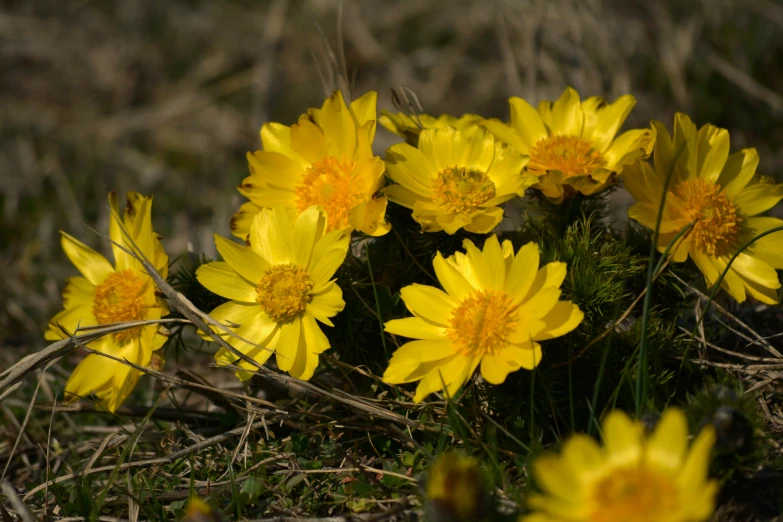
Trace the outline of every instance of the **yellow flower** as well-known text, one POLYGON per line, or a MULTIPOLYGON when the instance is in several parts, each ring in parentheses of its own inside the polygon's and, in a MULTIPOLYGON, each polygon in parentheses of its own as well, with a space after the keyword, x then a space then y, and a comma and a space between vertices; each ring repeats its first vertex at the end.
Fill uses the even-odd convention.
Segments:
MULTIPOLYGON (((249 233, 250 246, 241 245, 216 235, 216 248, 225 261, 208 263, 197 270, 197 277, 200 283, 211 291, 230 300, 209 313, 214 319, 233 329, 241 340, 221 330, 215 329, 231 346, 263 365, 274 352, 278 368, 306 381, 312 376, 319 362, 318 355, 331 346, 315 320, 333 327, 329 319, 344 308, 341 290, 332 277, 344 259, 348 249, 350 236, 344 231, 327 232, 327 216, 321 207, 311 207, 300 214, 292 224, 285 207, 279 206, 272 210, 263 209, 254 218, 249 233)), ((223 347, 215 356, 218 364, 227 365, 237 361, 238 357, 223 347)), ((238 364, 242 369, 255 370, 254 365, 241 360, 238 364)), ((237 376, 244 380, 251 376, 250 372, 238 371, 237 376)))
MULTIPOLYGON (((114 266, 100 254, 66 233, 61 231, 63 251, 84 277, 69 278, 63 291, 64 310, 55 315, 49 322, 45 335, 46 340, 60 340, 74 333, 78 328, 122 322, 159 319, 169 313, 164 301, 156 297, 154 282, 139 261, 113 244, 114 266)), ((68 402, 93 394, 97 396, 100 406, 114 413, 134 388, 141 374, 139 370, 97 354, 89 354, 76 368, 66 384, 65 393, 68 402)), ((151 224, 152 197, 132 192, 128 195, 122 225, 140 250, 153 264, 165 279, 168 271, 168 258, 151 224)), ((154 351, 161 348, 166 339, 155 324, 126 330, 111 334, 89 343, 88 348, 143 366, 149 366, 154 351)), ((116 219, 121 217, 116 194, 111 192, 109 199, 111 211, 109 234, 112 241, 131 249, 116 219)))
POLYGON ((416 146, 419 140, 420 132, 424 129, 453 127, 459 130, 465 130, 478 125, 483 119, 481 116, 473 114, 465 114, 459 118, 446 114, 436 117, 425 114, 420 114, 413 116, 402 112, 395 114, 383 110, 378 122, 387 129, 395 134, 404 138, 406 142, 411 145, 416 146))
POLYGON ((221 520, 221 518, 211 507, 208 502, 195 495, 192 495, 189 500, 187 510, 181 521, 182 522, 217 522, 221 520))
POLYGON ((232 218, 231 231, 236 236, 246 240, 254 217, 261 209, 284 205, 294 217, 314 205, 321 205, 327 214, 329 231, 349 228, 374 236, 384 235, 391 227, 385 220, 386 199, 374 197, 383 182, 384 164, 380 157, 374 156, 371 149, 376 127, 376 92, 369 92, 347 106, 340 91, 335 91, 324 103, 322 109, 311 109, 290 127, 277 123, 266 123, 261 130, 262 150, 248 155, 250 174, 237 189, 249 199, 232 218))
POLYGON ((445 260, 439 252, 433 262, 434 271, 445 291, 429 286, 415 284, 401 289, 401 297, 414 317, 388 321, 384 329, 393 334, 416 339, 403 345, 394 353, 383 378, 386 383, 397 384, 420 381, 413 401, 419 402, 431 393, 445 388, 450 397, 468 380, 480 363, 482 378, 492 384, 501 384, 510 372, 523 368, 532 369, 541 361, 541 347, 538 341, 559 337, 571 331, 584 319, 581 310, 571 302, 558 300, 561 294, 560 286, 566 275, 566 265, 561 262, 552 262, 539 269, 539 246, 529 242, 515 254, 510 241, 504 241, 502 246, 493 234, 486 241, 482 252, 469 239, 462 242, 467 254, 459 252, 445 260))
POLYGON ((621 174, 624 167, 640 158, 649 156, 655 141, 654 131, 650 129, 631 130, 615 137, 636 102, 632 95, 622 96, 612 103, 606 103, 601 97, 592 97, 582 101, 575 89, 567 88, 557 102, 542 101, 536 111, 527 101, 517 97, 510 98, 511 124, 506 124, 496 120, 486 120, 481 124, 499 139, 513 146, 521 153, 530 156, 526 171, 539 177, 539 183, 534 188, 540 189, 545 196, 558 203, 575 191, 588 195, 598 192, 613 183, 615 175, 621 174))
POLYGON ((616 410, 610 413, 603 423, 603 449, 590 436, 575 434, 565 444, 561 455, 545 454, 533 463, 533 473, 539 486, 545 493, 532 496, 528 503, 535 513, 522 518, 521 522, 698 522, 708 520, 714 510, 718 482, 707 478, 711 452, 715 437, 713 427, 704 428, 688 450, 688 430, 685 415, 678 409, 667 409, 652 435, 646 436, 642 424, 631 420, 626 414, 616 410))
POLYGON ((503 219, 503 210, 499 205, 523 193, 525 189, 537 181, 536 177, 519 175, 526 160, 511 147, 495 141, 489 133, 477 127, 465 130, 448 127, 441 129, 427 129, 422 131, 417 148, 407 144, 396 144, 387 151, 388 176, 398 184, 386 187, 385 192, 390 200, 413 210, 413 217, 422 227, 423 231, 432 232, 444 230, 451 235, 461 228, 471 232, 488 233, 503 219))
POLYGON ((437 521, 470 521, 480 519, 484 506, 486 494, 478 461, 471 457, 465 457, 449 451, 438 456, 427 477, 425 491, 432 515, 431 519, 437 521))
MULTIPOLYGON (((673 139, 661 122, 652 122, 658 134, 654 155, 654 168, 641 160, 628 168, 624 177, 625 186, 638 202, 629 211, 630 216, 649 228, 655 229, 665 182, 672 171, 659 230, 658 249, 662 252, 683 228, 692 223, 693 227, 669 254, 675 262, 683 262, 690 256, 703 274, 708 285, 713 285, 726 267, 729 260, 741 246, 755 236, 783 224, 783 220, 759 215, 776 205, 783 197, 783 184, 752 183, 759 160, 756 149, 745 149, 729 155, 729 133, 725 130, 708 124, 698 130, 687 115, 676 114, 673 139)), ((775 269, 783 269, 783 231, 765 236, 740 254, 732 265, 721 285, 737 302, 743 302, 747 294, 767 304, 778 303, 776 291, 781 285, 775 269)))

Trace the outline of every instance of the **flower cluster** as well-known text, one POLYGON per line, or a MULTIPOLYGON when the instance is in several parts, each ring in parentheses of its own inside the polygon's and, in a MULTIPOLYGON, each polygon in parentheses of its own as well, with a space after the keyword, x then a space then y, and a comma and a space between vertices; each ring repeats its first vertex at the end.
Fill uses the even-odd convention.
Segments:
MULTIPOLYGON (((465 238, 461 249, 446 256, 433 250, 432 265, 439 287, 411 283, 398 292, 411 316, 385 320, 385 333, 406 338, 391 356, 381 380, 394 386, 417 382, 414 403, 439 392, 448 401, 470 380, 498 386, 514 371, 535 369, 547 354, 541 343, 577 330, 585 317, 578 304, 560 297, 570 267, 556 260, 541 265, 539 244, 515 245, 493 233, 504 218, 504 204, 531 195, 555 205, 595 195, 621 181, 636 201, 628 215, 653 231, 657 248, 678 263, 691 258, 711 287, 719 283, 739 303, 750 297, 771 305, 779 301, 777 270, 783 269, 783 232, 771 233, 783 225, 783 220, 761 215, 783 199, 783 186, 756 174, 759 157, 753 148, 730 154, 728 131, 708 124, 698 129, 686 115, 676 114, 672 135, 661 122, 619 133, 636 100, 628 94, 610 103, 599 97, 583 99, 569 87, 558 100, 533 106, 521 98, 510 98, 510 122, 468 114, 464 116, 376 113, 376 92, 367 93, 348 104, 337 90, 320 107, 307 110, 292 126, 267 122, 260 131, 262 150, 247 154, 250 173, 237 188, 246 199, 231 220, 230 229, 240 242, 215 235, 215 246, 223 260, 200 265, 195 276, 206 289, 228 301, 209 312, 211 322, 201 338, 221 344, 214 357, 219 366, 231 366, 242 381, 249 378, 274 355, 274 367, 304 381, 316 374, 321 355, 333 346, 323 329, 346 307, 337 274, 357 237, 370 242, 392 230, 386 214, 389 202, 406 208, 423 233, 486 235, 479 244, 465 238), (380 156, 372 152, 377 122, 405 139, 380 156)), ((604 449, 587 436, 575 436, 564 445, 561 456, 541 456, 532 470, 543 493, 531 498, 529 521, 582 520, 704 520, 713 511, 716 486, 706 475, 713 434, 703 430, 688 452, 686 420, 678 410, 669 410, 651 435, 620 411, 609 414, 604 421, 604 449)), ((102 407, 114 412, 131 393, 144 368, 159 365, 163 358, 155 355, 167 339, 160 321, 169 311, 155 280, 140 260, 145 259, 165 279, 169 261, 152 226, 152 197, 130 192, 122 214, 115 194, 109 195, 113 263, 64 232, 62 248, 83 276, 70 278, 63 292, 64 309, 52 318, 45 335, 50 341, 67 338, 88 327, 108 327, 107 333, 86 343, 91 353, 76 367, 65 388, 67 400, 94 395, 102 407)), ((468 519, 479 501, 458 491, 480 489, 475 462, 452 456, 433 471, 429 495, 468 519), (453 480, 463 485, 450 491, 453 480)))

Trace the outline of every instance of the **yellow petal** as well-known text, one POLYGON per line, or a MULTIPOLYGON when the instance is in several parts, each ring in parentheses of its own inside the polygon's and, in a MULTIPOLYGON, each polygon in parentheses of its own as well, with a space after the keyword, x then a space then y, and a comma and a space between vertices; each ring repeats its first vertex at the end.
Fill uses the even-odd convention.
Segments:
POLYGON ((477 127, 470 130, 464 130, 459 132, 463 137, 464 144, 462 157, 457 165, 482 172, 487 172, 493 162, 495 147, 495 141, 491 134, 483 129, 477 127))
POLYGON ((313 317, 305 313, 302 317, 302 321, 304 337, 307 350, 317 354, 319 354, 330 348, 330 342, 313 317))
POLYGON ((555 455, 545 454, 535 460, 533 464, 533 471, 536 481, 543 490, 560 500, 572 501, 580 499, 582 488, 572 468, 566 465, 566 461, 555 455))
POLYGON ((317 292, 327 284, 340 266, 345 258, 347 252, 337 249, 332 249, 324 254, 321 258, 316 261, 314 266, 309 272, 310 277, 314 284, 314 291, 317 292))
POLYGON ((686 417, 683 412, 675 408, 668 408, 664 413, 653 433, 649 438, 645 450, 645 462, 673 477, 681 468, 688 444, 688 429, 686 417))
MULTIPOLYGON (((135 192, 128 192, 126 196, 126 204, 124 214, 124 225, 133 241, 140 252, 149 260, 155 259, 155 243, 158 237, 153 233, 151 218, 152 196, 145 196, 135 192)), ((134 264, 138 265, 139 262, 134 260, 134 264)))
POLYGON ((538 366, 542 358, 542 353, 541 346, 538 342, 533 342, 524 347, 507 346, 502 352, 506 361, 514 370, 521 368, 531 370, 538 366))
POLYGON ((543 318, 552 311, 558 302, 561 292, 559 288, 545 288, 526 299, 519 308, 519 314, 524 317, 543 318))
POLYGON ((743 189, 733 198, 733 202, 745 216, 754 216, 768 210, 778 204, 783 198, 783 184, 770 184, 764 183, 749 186, 743 189))
POLYGON ((292 241, 293 251, 293 262, 299 266, 307 268, 311 266, 311 256, 316 243, 323 235, 326 228, 326 215, 321 206, 311 206, 299 215, 294 224, 292 241))
POLYGON ((565 136, 574 136, 581 137, 584 123, 584 116, 581 105, 579 95, 574 89, 569 87, 563 93, 560 98, 556 101, 552 107, 552 123, 551 125, 553 134, 565 136))
MULTIPOLYGON (((676 151, 673 140, 666 127, 662 122, 653 120, 651 126, 656 132, 656 140, 653 152, 653 157, 656 173, 664 177, 672 169, 676 151)), ((671 186, 675 186, 676 180, 672 180, 671 186)), ((679 117, 675 114, 675 121, 679 117)))
POLYGON ((715 432, 711 425, 703 428, 696 438, 689 451, 682 468, 676 480, 677 485, 687 491, 692 491, 697 489, 707 480, 710 461, 710 456, 715 440, 715 432))
MULTIPOLYGON (((231 329, 236 329, 263 312, 263 309, 258 303, 225 302, 209 312, 209 316, 216 321, 226 326, 231 329)), ((215 330, 222 335, 228 335, 219 330, 215 330)))
POLYGON ((66 308, 79 305, 88 305, 92 306, 94 298, 95 285, 83 277, 71 277, 67 279, 62 292, 63 298, 63 306, 66 308))
POLYGON ((350 244, 350 233, 345 231, 336 230, 319 237, 313 249, 312 258, 316 260, 324 256, 329 250, 336 249, 347 251, 350 244))
POLYGON ((603 153, 607 169, 614 172, 622 172, 625 166, 633 163, 641 158, 647 158, 654 147, 656 133, 651 129, 633 129, 625 132, 616 138, 603 153))
POLYGON ((390 384, 401 384, 420 380, 437 367, 445 365, 454 358, 460 356, 445 346, 445 343, 433 343, 423 346, 421 342, 413 341, 403 345, 393 353, 388 367, 383 376, 383 381, 390 384))
POLYGON ((357 131, 356 125, 340 91, 336 90, 324 103, 322 108, 316 115, 316 124, 322 129, 327 141, 329 155, 336 158, 354 159, 354 154, 356 149, 357 131))
MULTIPOLYGON (((377 114, 376 110, 377 100, 377 91, 368 91, 367 93, 352 101, 350 105, 351 113, 354 115, 357 126, 361 126, 370 121, 376 120, 377 114)), ((370 142, 372 142, 374 137, 374 130, 373 133, 370 137, 370 142)))
POLYGON ((398 205, 411 209, 413 209, 417 202, 422 202, 429 201, 428 196, 424 196, 413 191, 401 185, 389 185, 383 189, 382 193, 390 201, 398 205))
MULTIPOLYGON (((741 277, 738 274, 732 266, 725 275, 721 285, 737 302, 743 302, 746 298, 746 288, 741 277)), ((707 257, 709 261, 717 270, 719 274, 723 273, 728 263, 728 258, 717 258, 708 255, 707 257)))
POLYGON ((61 243, 64 251, 67 256, 84 277, 96 286, 103 282, 114 270, 111 264, 100 254, 83 243, 66 233, 61 231, 61 243))
POLYGON ((255 285, 243 278, 225 262, 212 262, 201 266, 197 269, 196 274, 198 281, 205 287, 212 292, 225 298, 237 301, 249 303, 255 303, 257 295, 255 285))
POLYGON ((254 252, 251 248, 244 245, 240 245, 218 235, 215 235, 215 241, 216 249, 230 269, 234 271, 248 282, 255 286, 263 279, 265 272, 269 267, 269 263, 260 256, 254 252))
MULTIPOLYGON (((586 128, 584 138, 591 140, 596 149, 602 152, 606 150, 609 146, 636 103, 636 99, 631 95, 625 95, 620 97, 612 103, 608 104, 602 101, 596 106, 594 115, 595 119, 593 128, 589 132, 586 128)), ((587 105, 583 103, 583 108, 587 105)), ((586 119, 589 116, 585 114, 586 119)))
POLYGON ((698 159, 696 152, 698 149, 698 131, 695 125, 689 117, 681 113, 675 114, 674 131, 674 145, 675 157, 673 158, 675 165, 675 182, 680 182, 689 179, 693 179, 697 177, 698 173, 697 169, 698 159))
POLYGON ((457 300, 461 300, 467 297, 476 290, 465 277, 456 267, 445 260, 438 251, 432 265, 439 282, 446 292, 457 300))
MULTIPOLYGON (((470 222, 462 225, 466 231, 481 234, 487 234, 496 228, 503 218, 503 208, 495 207, 483 211, 470 218, 470 222)), ((458 226, 454 231, 448 233, 454 233, 459 227, 458 226)), ((444 230, 450 231, 444 227, 444 230)))
POLYGON ((450 296, 441 290, 430 286, 414 284, 402 288, 400 292, 402 298, 408 310, 415 315, 435 324, 447 325, 449 320, 449 316, 453 309, 457 306, 457 302, 450 296))
MULTIPOLYGON (((783 250, 780 246, 783 242, 783 230, 769 234, 759 239, 749 248, 753 256, 766 263, 778 270, 783 269, 783 250)), ((777 218, 767 217, 752 217, 747 220, 747 226, 748 234, 753 237, 774 228, 783 226, 783 220, 777 218)))
MULTIPOLYGON (((753 256, 747 254, 746 251, 738 255, 732 264, 732 268, 744 278, 750 281, 766 287, 776 289, 780 287, 780 282, 776 270, 765 262, 753 256)), ((783 250, 783 244, 779 247, 783 250)))
MULTIPOLYGON (((505 275, 503 273, 499 279, 494 272, 499 268, 497 265, 490 265, 488 257, 471 242, 466 240, 462 245, 466 251, 466 258, 470 268, 471 280, 476 288, 480 290, 493 289, 498 290, 502 290, 502 282, 499 288, 497 287, 498 279, 503 280, 505 275)), ((500 256, 502 263, 502 253, 498 253, 500 248, 498 243, 496 252, 494 252, 493 261, 497 262, 497 257, 500 256)), ((497 239, 494 235, 490 237, 495 237, 495 243, 497 243, 497 239)), ((487 245, 489 238, 485 243, 485 250, 487 245)))
MULTIPOLYGON (((292 192, 302 181, 305 171, 300 164, 284 154, 266 151, 257 151, 246 155, 251 176, 246 177, 238 188, 239 192, 263 206, 274 206, 277 202, 263 193, 267 189, 273 189, 277 191, 285 191, 292 192)), ((289 194, 284 197, 291 198, 294 194, 289 194)))
POLYGON ((135 259, 123 250, 120 246, 126 246, 124 236, 118 220, 123 220, 123 214, 119 208, 118 199, 116 192, 110 192, 108 197, 109 201, 110 214, 109 219, 109 236, 112 241, 111 247, 115 263, 116 270, 121 271, 135 266, 135 259))
POLYGON ((419 403, 428 395, 436 391, 445 390, 447 397, 453 397, 458 390, 467 380, 477 365, 478 359, 475 363, 471 359, 464 357, 455 357, 447 363, 432 370, 422 379, 417 388, 414 398, 414 403, 419 403))
POLYGON ((248 201, 242 205, 237 213, 232 216, 230 223, 231 234, 243 240, 247 240, 250 232, 251 225, 255 216, 264 208, 250 201, 248 201))
POLYGON ((516 299, 521 299, 526 295, 537 275, 540 260, 539 255, 539 248, 537 244, 530 242, 520 248, 515 257, 506 277, 505 288, 506 294, 516 299))
POLYGON ((706 282, 710 287, 716 282, 720 274, 707 255, 694 247, 692 247, 689 252, 694 261, 699 269, 705 277, 706 282))
POLYGON ((712 183, 717 182, 727 160, 729 153, 729 134, 727 130, 718 128, 711 125, 705 125, 698 131, 698 145, 697 170, 699 177, 712 183))
MULTIPOLYGON (((89 354, 79 364, 72 373, 67 382, 65 388, 65 392, 66 402, 70 402, 90 395, 111 386, 114 376, 114 371, 122 364, 97 354, 89 354)), ((105 392, 104 396, 109 396, 105 392)))
POLYGON ((734 153, 729 156, 717 182, 720 185, 724 188, 724 192, 730 197, 734 196, 744 189, 752 179, 755 174, 759 161, 759 156, 756 149, 751 148, 739 151, 734 153))
MULTIPOLYGON (((253 360, 260 365, 265 363, 275 350, 274 340, 280 330, 279 325, 264 313, 258 313, 243 322, 235 332, 242 340, 232 336, 223 337, 229 344, 253 360)), ((255 366, 245 361, 240 361, 240 366, 255 372, 255 366)), ((236 362, 237 358, 233 353, 226 356, 236 362)), ((221 363, 216 354, 216 362, 221 363)), ((240 372, 236 372, 239 377, 240 372)))
POLYGON ((58 313, 49 320, 47 329, 45 335, 45 340, 60 340, 75 334, 83 327, 93 326, 97 324, 92 312, 92 304, 81 304, 68 307, 58 313))
MULTIPOLYGON (((330 155, 330 151, 327 144, 327 140, 320 128, 307 119, 302 118, 299 122, 291 127, 291 147, 295 151, 311 165, 330 155)), ((350 157, 344 151, 343 155, 350 157)))
POLYGON ((301 327, 301 321, 297 316, 292 322, 281 324, 281 332, 276 351, 276 358, 277 364, 280 370, 288 372, 293 367, 296 360, 300 344, 301 327))
POLYGON ((500 291, 504 290, 506 276, 505 269, 505 258, 499 241, 496 235, 491 235, 486 239, 483 250, 483 256, 489 269, 488 273, 485 278, 486 284, 486 288, 500 291))
POLYGON ((642 455, 643 426, 639 423, 632 420, 623 412, 619 410, 613 410, 606 417, 602 424, 604 445, 606 449, 608 458, 616 465, 632 466, 639 462, 642 455))
POLYGON ((527 154, 528 148, 520 135, 511 126, 496 119, 492 119, 488 120, 482 120, 481 126, 491 133, 497 140, 514 148, 522 153, 527 154))
MULTIPOLYGON (((500 142, 496 142, 494 159, 490 168, 487 172, 488 177, 492 180, 496 187, 496 193, 500 198, 504 198, 508 194, 519 194, 523 193, 525 189, 535 184, 538 180, 537 176, 524 175, 520 175, 524 167, 528 162, 528 158, 521 155, 512 147, 500 142)), ((493 199, 484 204, 490 206, 500 204, 493 199)))
POLYGON ((580 310, 578 306, 568 301, 559 301, 554 306, 542 319, 545 323, 544 329, 534 337, 537 340, 546 340, 562 336, 574 330, 584 319, 584 313, 580 310))
POLYGON ((249 236, 252 250, 270 264, 275 265, 289 263, 293 260, 291 242, 291 227, 286 210, 280 206, 272 210, 264 209, 254 217, 249 236))
POLYGON ((292 367, 289 371, 290 375, 295 378, 307 381, 312 377, 319 363, 319 355, 316 353, 306 348, 303 335, 300 339, 300 345, 296 355, 296 359, 292 367))
POLYGON ((329 319, 344 309, 345 303, 342 297, 342 292, 339 286, 334 283, 325 287, 319 292, 313 295, 313 299, 306 307, 306 313, 312 316, 319 321, 330 326, 334 326, 329 319))
POLYGON ((437 172, 441 172, 451 167, 460 166, 467 141, 463 135, 451 126, 443 129, 425 129, 420 135, 418 148, 434 165, 437 172))
POLYGON ((523 300, 527 300, 532 298, 538 293, 545 289, 558 289, 561 285, 566 276, 567 270, 566 264, 562 262, 550 262, 539 269, 532 284, 523 300))
POLYGON ((483 356, 480 367, 481 374, 485 381, 491 384, 497 385, 503 383, 510 372, 514 369, 507 364, 504 358, 499 355, 490 355, 483 356))
POLYGON ((439 339, 444 338, 446 334, 446 330, 443 326, 432 323, 418 317, 409 317, 409 318, 389 320, 384 323, 384 328, 386 332, 414 339, 439 339))
POLYGON ((509 99, 511 121, 510 126, 519 137, 522 144, 507 142, 525 155, 539 140, 546 138, 548 134, 540 115, 528 102, 518 97, 513 97, 509 99))
POLYGON ((433 161, 418 149, 407 144, 395 144, 387 150, 387 174, 394 182, 419 195, 429 198, 431 194, 433 178, 440 172, 433 161))
POLYGON ((265 151, 277 151, 290 149, 290 127, 277 123, 267 123, 262 126, 260 133, 260 138, 265 151))
POLYGON ((452 341, 441 336, 440 338, 432 339, 423 339, 411 341, 396 350, 392 357, 415 359, 419 363, 426 363, 440 361, 456 354, 452 341))
MULTIPOLYGON (((625 187, 637 202, 648 202, 656 197, 649 193, 653 190, 647 183, 646 176, 654 176, 654 172, 648 163, 642 160, 638 160, 625 167, 622 180, 625 187)), ((660 196, 662 189, 657 192, 660 196)))
POLYGON ((373 237, 377 237, 387 234, 391 229, 391 224, 386 221, 385 216, 387 205, 387 199, 382 197, 371 197, 367 200, 366 205, 360 215, 352 209, 349 214, 349 218, 355 229, 373 237))
POLYGON ((583 487, 588 485, 602 470, 605 464, 605 458, 600 448, 596 442, 592 437, 582 434, 576 433, 565 443, 562 454, 562 458, 565 466, 579 479, 577 485, 576 489, 573 493, 573 499, 580 499, 589 493, 589 488, 583 487))

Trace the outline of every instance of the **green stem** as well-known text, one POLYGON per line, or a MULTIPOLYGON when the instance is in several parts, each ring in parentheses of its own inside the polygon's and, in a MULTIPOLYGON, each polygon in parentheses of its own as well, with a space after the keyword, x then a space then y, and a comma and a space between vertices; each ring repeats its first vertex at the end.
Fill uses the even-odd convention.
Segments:
POLYGON ((369 274, 373 290, 376 306, 377 315, 379 323, 381 339, 384 352, 386 358, 388 361, 389 356, 385 338, 384 328, 384 324, 381 313, 379 296, 375 282, 370 257, 369 244, 365 239, 365 250, 369 274))
MULTIPOLYGON (((648 327, 651 303, 652 287, 656 266, 655 259, 661 223, 669 185, 677 163, 682 153, 682 149, 673 161, 665 181, 652 238, 649 259, 645 294, 643 303, 642 326, 636 387, 636 399, 635 403, 637 416, 641 414, 641 409, 646 399, 647 369, 647 357, 648 327)), ((673 240, 667 248, 667 252, 674 242, 673 240)))
POLYGON ((597 378, 594 386, 592 404, 587 430, 588 435, 592 433, 592 428, 595 421, 595 417, 600 386, 603 376, 611 342, 611 338, 608 338, 604 348, 597 378))

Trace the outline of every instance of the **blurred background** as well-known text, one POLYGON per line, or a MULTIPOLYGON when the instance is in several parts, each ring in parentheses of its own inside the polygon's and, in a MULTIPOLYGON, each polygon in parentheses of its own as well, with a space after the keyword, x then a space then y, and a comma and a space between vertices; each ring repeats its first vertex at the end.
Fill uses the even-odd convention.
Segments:
MULTIPOLYGON (((377 89, 380 108, 392 110, 390 88, 400 86, 412 89, 427 113, 475 113, 507 119, 507 97, 518 94, 532 102, 556 98, 568 84, 583 96, 602 95, 611 99, 631 91, 639 101, 625 126, 646 126, 653 117, 670 125, 675 111, 686 111, 699 125, 710 122, 729 129, 733 148, 756 147, 761 155, 761 172, 781 179, 783 172, 783 3, 770 0, 480 0, 466 1, 380 0, 238 1, 158 0, 110 1, 69 0, 4 0, 0 10, 0 350, 19 345, 31 350, 43 346, 42 332, 47 319, 60 308, 63 279, 76 273, 60 250, 58 229, 64 229, 104 252, 109 246, 83 224, 105 231, 108 225, 107 192, 132 190, 156 194, 152 217, 171 259, 187 251, 213 253, 213 232, 229 236, 228 221, 243 200, 234 188, 247 174, 245 153, 259 148, 258 128, 267 120, 290 124, 309 107, 319 106, 345 69, 354 95, 377 89)), ((378 154, 398 139, 381 129, 375 143, 378 154)))

